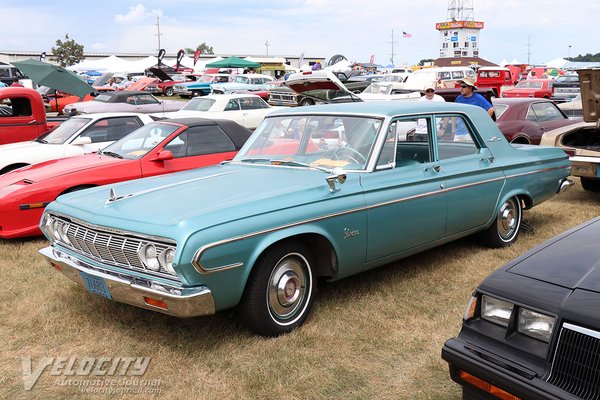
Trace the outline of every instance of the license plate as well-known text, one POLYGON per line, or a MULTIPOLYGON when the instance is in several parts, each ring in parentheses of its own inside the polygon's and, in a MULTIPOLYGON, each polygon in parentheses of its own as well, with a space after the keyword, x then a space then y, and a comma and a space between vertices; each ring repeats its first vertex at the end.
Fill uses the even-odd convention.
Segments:
POLYGON ((103 278, 97 277, 86 273, 82 271, 79 271, 85 285, 89 292, 97 294, 107 298, 111 300, 111 296, 108 288, 103 278))

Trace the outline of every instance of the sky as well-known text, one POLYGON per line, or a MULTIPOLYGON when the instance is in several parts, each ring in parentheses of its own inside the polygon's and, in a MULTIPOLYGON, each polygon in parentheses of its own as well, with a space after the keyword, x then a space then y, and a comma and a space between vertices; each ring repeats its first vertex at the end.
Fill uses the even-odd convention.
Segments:
MULTIPOLYGON (((213 47, 215 54, 266 56, 300 56, 322 58, 325 62, 334 54, 343 54, 349 61, 368 62, 373 55, 376 64, 387 65, 393 59, 395 65, 413 65, 424 59, 436 59, 439 55, 440 38, 434 23, 447 21, 448 0, 379 0, 372 3, 364 0, 296 0, 254 2, 250 1, 174 0, 165 1, 143 0, 63 1, 63 0, 0 1, 3 37, 0 43, 0 52, 11 51, 49 52, 58 39, 64 40, 66 34, 84 47, 85 53, 139 53, 156 54, 159 45, 167 51, 167 57, 175 55, 179 49, 196 46, 204 42, 213 47), (403 38, 402 32, 410 33, 411 38, 403 38), (160 37, 156 27, 159 16, 160 37)), ((557 58, 600 52, 599 35, 600 0, 472 0, 474 20, 486 23, 479 36, 480 57, 496 63, 515 60, 522 63, 542 64, 557 58)))

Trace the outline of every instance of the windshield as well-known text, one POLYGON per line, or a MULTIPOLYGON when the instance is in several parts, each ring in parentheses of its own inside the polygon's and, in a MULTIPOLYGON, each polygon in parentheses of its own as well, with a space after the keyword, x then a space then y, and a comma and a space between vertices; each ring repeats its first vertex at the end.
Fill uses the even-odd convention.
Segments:
POLYGON ((74 134, 84 126, 92 120, 88 118, 72 118, 67 120, 62 123, 55 129, 46 136, 40 138, 44 143, 53 144, 63 144, 74 134))
POLYGON ((205 111, 209 111, 212 106, 216 101, 213 99, 205 98, 201 98, 197 97, 187 102, 181 109, 182 110, 205 111))
POLYGON ((518 82, 515 87, 515 88, 520 89, 541 89, 542 87, 542 82, 536 81, 523 80, 523 81, 518 82))
POLYGON ((108 146, 101 151, 104 153, 114 153, 126 159, 139 159, 155 147, 175 131, 181 126, 157 122, 153 122, 138 129, 116 142, 108 146))
POLYGON ((369 93, 373 94, 377 94, 390 95, 392 92, 392 86, 390 83, 378 82, 377 83, 373 83, 368 86, 362 93, 365 94, 369 93))
POLYGON ((306 166, 330 169, 339 167, 349 170, 364 170, 371 153, 382 123, 380 119, 365 117, 337 116, 320 115, 316 116, 299 115, 266 118, 233 161, 244 162, 265 163, 278 166, 306 166))
POLYGON ((112 96, 109 94, 100 94, 93 99, 94 101, 107 102, 111 99, 112 96))

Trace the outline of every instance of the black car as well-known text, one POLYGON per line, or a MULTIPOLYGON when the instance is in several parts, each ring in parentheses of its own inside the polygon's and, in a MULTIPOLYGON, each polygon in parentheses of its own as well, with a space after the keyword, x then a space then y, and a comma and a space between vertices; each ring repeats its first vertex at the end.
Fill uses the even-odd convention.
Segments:
POLYGON ((492 273, 476 289, 465 313, 460 335, 446 342, 442 350, 442 358, 448 362, 452 379, 462 386, 464 399, 600 399, 600 252, 597 247, 600 236, 600 218, 596 218, 572 229, 540 245, 492 273))

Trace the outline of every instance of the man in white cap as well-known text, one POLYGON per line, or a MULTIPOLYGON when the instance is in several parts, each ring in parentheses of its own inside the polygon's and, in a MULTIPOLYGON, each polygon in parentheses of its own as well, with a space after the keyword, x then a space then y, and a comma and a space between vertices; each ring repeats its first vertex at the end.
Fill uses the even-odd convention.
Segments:
POLYGON ((419 101, 426 101, 441 102, 445 102, 445 100, 442 96, 435 94, 435 88, 433 85, 429 85, 425 87, 425 95, 421 97, 420 97, 419 101))
POLYGON ((488 112, 491 118, 494 114, 494 110, 492 104, 483 96, 475 92, 476 88, 474 79, 470 78, 465 78, 459 81, 460 85, 460 91, 461 93, 455 100, 456 103, 460 103, 473 105, 481 107, 488 112))

